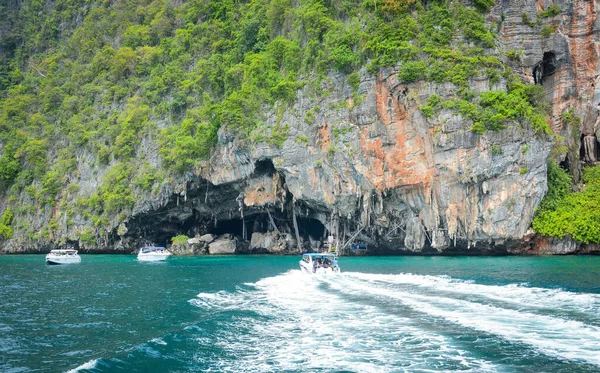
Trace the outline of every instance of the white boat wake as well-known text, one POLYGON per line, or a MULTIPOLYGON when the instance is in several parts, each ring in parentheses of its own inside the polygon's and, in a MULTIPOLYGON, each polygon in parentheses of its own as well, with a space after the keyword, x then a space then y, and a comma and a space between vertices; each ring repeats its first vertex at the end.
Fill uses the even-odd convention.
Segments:
POLYGON ((263 279, 232 292, 201 293, 189 303, 211 313, 234 312, 236 316, 229 322, 223 321, 222 329, 214 339, 199 339, 198 343, 216 343, 228 357, 222 363, 232 371, 289 370, 342 370, 368 372, 425 371, 511 371, 523 360, 540 359, 559 364, 565 361, 600 367, 600 319, 597 314, 600 298, 597 294, 582 294, 553 289, 532 288, 522 285, 490 286, 439 276, 424 276, 408 274, 390 275, 343 273, 338 276, 314 277, 291 271, 282 275, 263 279), (565 318, 565 314, 573 315, 575 319, 565 318))

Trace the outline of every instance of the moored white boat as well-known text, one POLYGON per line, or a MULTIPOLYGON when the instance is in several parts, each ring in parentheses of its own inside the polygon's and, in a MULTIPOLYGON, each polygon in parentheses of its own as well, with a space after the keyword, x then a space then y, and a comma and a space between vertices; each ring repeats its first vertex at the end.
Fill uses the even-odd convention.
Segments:
POLYGON ((45 260, 47 264, 66 264, 77 263, 81 262, 81 258, 78 254, 77 250, 69 249, 60 249, 58 250, 53 250, 48 254, 46 255, 45 260))
POLYGON ((137 258, 141 261, 165 261, 171 254, 166 248, 157 246, 148 246, 140 249, 137 258))
POLYGON ((332 253, 305 253, 299 263, 301 269, 303 273, 314 274, 327 274, 340 273, 341 271, 337 260, 337 256, 332 253))

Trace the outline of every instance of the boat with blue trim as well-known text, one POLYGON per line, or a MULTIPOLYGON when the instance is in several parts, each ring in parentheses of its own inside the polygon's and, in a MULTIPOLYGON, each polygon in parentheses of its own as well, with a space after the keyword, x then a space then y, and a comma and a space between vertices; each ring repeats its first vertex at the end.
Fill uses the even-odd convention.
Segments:
POLYGON ((334 253, 305 253, 299 263, 302 272, 309 274, 332 274, 341 272, 338 262, 337 257, 334 253))

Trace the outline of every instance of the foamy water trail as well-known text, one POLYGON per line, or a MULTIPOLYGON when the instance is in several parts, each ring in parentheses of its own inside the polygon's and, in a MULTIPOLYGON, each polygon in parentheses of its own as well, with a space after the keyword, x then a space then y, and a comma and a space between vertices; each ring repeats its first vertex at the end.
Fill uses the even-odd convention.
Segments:
MULTIPOLYGON (((526 344, 545 354, 561 358, 600 365, 600 327, 577 321, 512 309, 461 299, 456 299, 449 295, 441 296, 438 292, 431 296, 425 291, 415 292, 410 288, 405 290, 394 285, 406 280, 406 275, 390 276, 386 282, 380 275, 348 274, 339 281, 330 283, 339 291, 357 294, 370 294, 378 297, 392 299, 419 312, 431 316, 441 318, 464 327, 499 336, 508 341, 526 344)), ((477 285, 460 281, 454 281, 454 287, 447 286, 452 282, 447 278, 433 278, 426 276, 410 276, 410 283, 426 284, 426 287, 435 288, 432 284, 439 282, 444 290, 450 292, 475 294, 510 301, 516 288, 520 297, 518 301, 526 304, 538 301, 550 308, 550 304, 547 300, 541 301, 540 296, 544 289, 527 289, 508 286, 504 287, 477 285), (507 294, 502 294, 500 289, 505 289, 507 294)), ((587 312, 597 307, 596 295, 588 294, 577 294, 552 290, 550 298, 557 300, 556 307, 559 312, 561 307, 587 312)))
POLYGON ((531 287, 521 284, 510 284, 501 286, 476 284, 472 282, 454 279, 447 276, 425 276, 410 274, 387 275, 354 273, 345 273, 354 278, 371 283, 379 282, 383 285, 404 285, 413 286, 419 290, 428 289, 439 291, 445 291, 455 294, 473 295, 487 298, 491 300, 499 300, 521 306, 536 308, 548 308, 554 310, 558 309, 566 311, 573 311, 583 313, 600 321, 600 295, 587 293, 583 294, 566 291, 559 289, 550 289, 531 287))
POLYGON ((336 276, 314 277, 291 271, 282 275, 261 280, 232 292, 201 293, 189 303, 210 312, 251 311, 252 315, 240 316, 224 323, 222 329, 214 338, 198 337, 198 344, 214 343, 232 357, 220 362, 221 371, 270 371, 327 370, 331 369, 361 372, 432 371, 457 370, 478 372, 513 371, 502 366, 503 356, 488 359, 475 347, 481 337, 486 349, 490 349, 489 343, 513 345, 510 359, 517 360, 525 356, 545 355, 549 358, 600 366, 600 328, 590 323, 560 317, 562 311, 585 315, 584 320, 594 319, 599 303, 598 295, 576 293, 553 289, 532 288, 521 285, 491 286, 458 280, 443 276, 422 276, 409 274, 385 275, 346 273, 336 276), (553 309, 557 314, 548 314, 553 309))
MULTIPOLYGON (((218 368, 223 371, 263 371, 344 370, 356 372, 425 371, 458 370, 478 372, 495 371, 493 363, 472 355, 460 345, 444 335, 419 328, 412 320, 401 315, 388 312, 368 303, 348 301, 335 291, 329 291, 330 285, 322 279, 306 276, 296 270, 280 276, 265 279, 253 284, 247 284, 248 290, 240 290, 234 293, 202 293, 190 303, 213 312, 219 309, 252 311, 261 317, 241 317, 223 327, 216 340, 198 339, 198 343, 215 343, 236 357, 218 368)), ((333 276, 331 282, 339 281, 340 277, 333 276)))

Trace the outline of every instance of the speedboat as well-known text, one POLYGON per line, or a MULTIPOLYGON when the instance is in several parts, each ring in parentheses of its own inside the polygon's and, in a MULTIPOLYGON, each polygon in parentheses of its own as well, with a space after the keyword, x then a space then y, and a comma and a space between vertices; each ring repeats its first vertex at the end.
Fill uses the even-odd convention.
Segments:
POLYGON ((45 260, 47 264, 62 264, 79 263, 81 262, 81 258, 78 254, 77 250, 69 249, 60 249, 58 250, 53 250, 48 254, 46 255, 45 260))
POLYGON ((166 248, 157 246, 147 246, 142 248, 141 248, 137 256, 138 260, 143 261, 165 261, 171 254, 166 248))
POLYGON ((337 257, 334 253, 305 253, 299 263, 302 273, 315 274, 327 274, 340 273, 341 270, 338 264, 337 257))

